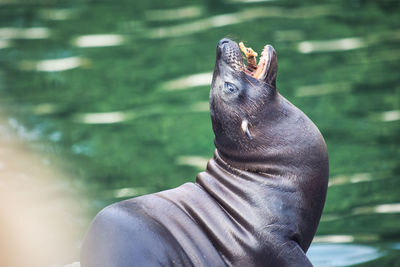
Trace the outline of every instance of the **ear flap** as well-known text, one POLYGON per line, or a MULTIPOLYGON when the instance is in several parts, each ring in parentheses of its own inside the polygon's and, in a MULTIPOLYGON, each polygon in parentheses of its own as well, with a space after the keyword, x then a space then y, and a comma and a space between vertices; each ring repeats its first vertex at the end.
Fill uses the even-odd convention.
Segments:
POLYGON ((278 67, 277 62, 277 57, 275 49, 270 45, 266 45, 263 50, 262 55, 262 56, 266 61, 265 72, 263 72, 264 76, 259 78, 263 80, 274 88, 276 88, 276 84, 277 68, 278 67))

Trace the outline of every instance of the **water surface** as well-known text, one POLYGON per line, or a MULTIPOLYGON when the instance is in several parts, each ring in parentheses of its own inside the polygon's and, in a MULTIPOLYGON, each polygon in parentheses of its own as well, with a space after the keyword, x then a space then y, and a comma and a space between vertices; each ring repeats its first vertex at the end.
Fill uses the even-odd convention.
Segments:
POLYGON ((83 183, 90 200, 90 218, 108 203, 177 186, 188 181, 194 181, 196 174, 204 168, 214 149, 208 106, 209 85, 215 60, 215 48, 219 39, 227 36, 246 43, 259 52, 267 42, 277 49, 279 66, 277 85, 279 92, 305 112, 317 125, 326 139, 330 157, 331 177, 326 206, 314 243, 309 253, 316 266, 394 266, 400 262, 400 253, 397 245, 400 240, 400 164, 399 136, 400 132, 400 9, 398 1, 201 1, 71 1, 67 3, 54 1, 7 2, 0 4, 0 103, 5 122, 32 147, 51 158, 59 159, 69 178, 83 183))

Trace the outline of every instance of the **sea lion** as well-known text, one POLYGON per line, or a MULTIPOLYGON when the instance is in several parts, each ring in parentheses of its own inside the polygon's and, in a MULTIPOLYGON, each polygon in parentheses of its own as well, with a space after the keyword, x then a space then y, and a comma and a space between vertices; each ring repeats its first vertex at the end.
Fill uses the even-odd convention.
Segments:
POLYGON ((103 209, 95 218, 84 240, 81 257, 82 267, 178 266, 312 266, 305 254, 312 240, 319 222, 325 200, 328 180, 328 157, 325 142, 318 129, 307 116, 278 93, 276 89, 277 57, 272 45, 264 48, 259 66, 245 67, 237 42, 222 38, 217 47, 217 56, 210 94, 210 109, 216 149, 204 172, 198 174, 195 183, 187 183, 177 188, 119 202, 103 209))

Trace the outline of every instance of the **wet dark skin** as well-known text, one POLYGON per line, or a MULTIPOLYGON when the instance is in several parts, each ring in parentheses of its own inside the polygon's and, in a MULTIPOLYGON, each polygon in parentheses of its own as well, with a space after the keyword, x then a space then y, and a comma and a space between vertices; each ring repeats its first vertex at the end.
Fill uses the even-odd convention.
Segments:
POLYGON ((222 38, 217 47, 217 59, 210 94, 210 107, 216 150, 205 171, 198 174, 195 183, 187 183, 177 188, 119 202, 103 209, 95 218, 85 238, 81 255, 81 267, 174 266, 312 266, 305 254, 310 245, 318 225, 325 201, 328 179, 328 157, 325 143, 318 129, 307 116, 278 93, 276 88, 277 60, 275 50, 270 46, 266 47, 269 55, 265 72, 261 78, 254 78, 246 72, 237 42, 222 38))

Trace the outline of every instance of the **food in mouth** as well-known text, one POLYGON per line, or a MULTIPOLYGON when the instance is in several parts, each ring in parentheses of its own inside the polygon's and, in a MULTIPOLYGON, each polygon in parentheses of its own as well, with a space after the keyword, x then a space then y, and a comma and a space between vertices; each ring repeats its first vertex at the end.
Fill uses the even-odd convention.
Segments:
POLYGON ((257 58, 256 58, 258 54, 251 48, 250 47, 246 47, 243 42, 240 42, 239 45, 241 51, 242 51, 246 58, 247 62, 247 68, 251 71, 253 71, 257 69, 257 58))
POLYGON ((258 65, 257 62, 257 58, 258 54, 251 48, 250 47, 246 47, 243 42, 239 42, 239 46, 245 57, 247 62, 247 67, 244 71, 249 75, 257 79, 261 80, 265 79, 265 78, 267 71, 267 67, 269 59, 268 46, 268 45, 265 46, 261 54, 261 56, 258 65))

